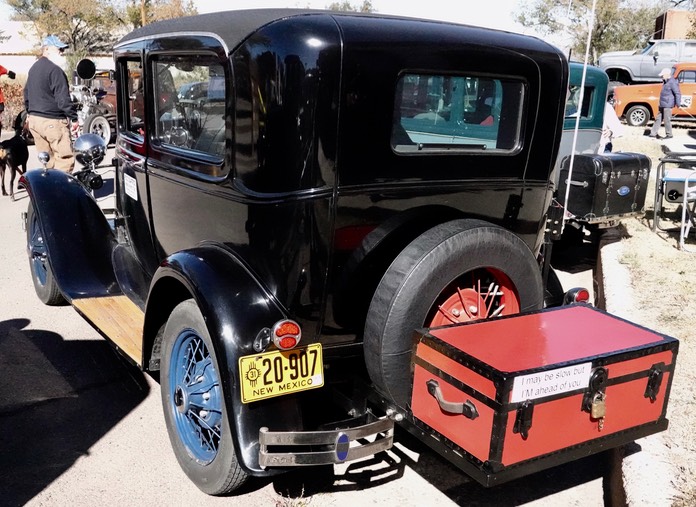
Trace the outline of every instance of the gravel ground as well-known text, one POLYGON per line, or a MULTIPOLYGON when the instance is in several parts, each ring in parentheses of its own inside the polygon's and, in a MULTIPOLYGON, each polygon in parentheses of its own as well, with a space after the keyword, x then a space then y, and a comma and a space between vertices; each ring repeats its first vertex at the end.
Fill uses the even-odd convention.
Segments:
MULTIPOLYGON (((680 345, 668 411, 670 426, 666 432, 639 441, 644 451, 624 459, 624 473, 628 505, 671 505, 683 507, 696 505, 696 403, 693 393, 693 386, 696 382, 696 329, 692 321, 696 304, 696 254, 678 249, 678 230, 652 232, 654 201, 655 175, 660 158, 668 151, 681 152, 696 151, 696 130, 693 125, 676 123, 673 139, 656 141, 646 137, 646 128, 628 127, 624 137, 615 140, 615 150, 641 152, 650 156, 653 162, 644 215, 623 221, 626 237, 605 251, 603 257, 604 270, 610 279, 606 290, 615 292, 608 300, 608 310, 627 319, 679 339, 680 345)), ((677 225, 682 212, 679 207, 671 206, 664 226, 677 225)), ((692 234, 686 245, 696 251, 696 241, 692 234)))

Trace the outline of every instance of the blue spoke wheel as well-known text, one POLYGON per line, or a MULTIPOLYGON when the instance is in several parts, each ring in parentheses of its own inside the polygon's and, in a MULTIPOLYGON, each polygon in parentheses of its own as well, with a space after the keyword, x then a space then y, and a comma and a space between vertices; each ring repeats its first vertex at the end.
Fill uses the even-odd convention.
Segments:
POLYGON ((210 354, 203 340, 195 331, 188 329, 182 331, 175 339, 169 371, 169 391, 170 409, 174 417, 178 434, 191 456, 204 465, 213 461, 219 449, 222 418, 222 399, 219 378, 211 359, 210 354))
POLYGON ((52 269, 49 260, 48 252, 44 240, 44 236, 38 216, 36 215, 32 202, 28 206, 26 227, 27 233, 27 248, 32 278, 36 293, 39 298, 44 304, 54 306, 65 304, 65 301, 54 278, 52 269))
POLYGON ((234 448, 233 438, 226 412, 219 372, 211 340, 203 317, 194 300, 187 300, 177 306, 168 319, 163 337, 161 372, 161 390, 165 420, 173 450, 182 469, 201 490, 209 494, 218 495, 229 493, 241 485, 247 479, 237 460, 234 448))

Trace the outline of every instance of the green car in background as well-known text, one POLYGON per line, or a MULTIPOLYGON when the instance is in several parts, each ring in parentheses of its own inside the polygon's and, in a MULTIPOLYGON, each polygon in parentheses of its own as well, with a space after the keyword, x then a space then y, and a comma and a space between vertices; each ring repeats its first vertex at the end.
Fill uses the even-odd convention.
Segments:
MULTIPOLYGON (((583 63, 569 62, 569 81, 562 137, 553 180, 556 184, 555 201, 559 218, 565 215, 562 239, 573 242, 597 238, 596 230, 616 226, 622 218, 635 215, 642 212, 650 167, 650 161, 645 155, 629 153, 605 153, 600 144, 609 88, 609 79, 604 70, 593 66, 586 66, 582 99, 581 94, 583 79, 583 63)), ((554 239, 561 239, 559 226, 554 239)))
POLYGON ((579 111, 580 118, 575 152, 584 154, 593 153, 598 153, 603 123, 603 115, 609 87, 609 80, 607 74, 597 67, 587 65, 585 85, 582 107, 579 107, 583 68, 583 64, 578 62, 570 62, 569 88, 565 111, 565 117, 563 125, 563 132, 556 165, 557 177, 563 159, 572 152, 574 132, 579 111))

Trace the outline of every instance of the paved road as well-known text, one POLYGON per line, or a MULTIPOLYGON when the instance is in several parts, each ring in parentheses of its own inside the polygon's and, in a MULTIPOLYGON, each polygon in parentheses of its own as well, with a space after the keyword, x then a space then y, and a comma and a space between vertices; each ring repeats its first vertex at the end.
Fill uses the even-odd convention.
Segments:
MULTIPOLYGON (((395 450, 365 461, 324 470, 302 470, 274 480, 252 480, 232 499, 211 498, 197 491, 180 470, 171 451, 162 416, 158 384, 123 361, 98 334, 69 307, 44 307, 34 295, 25 248, 25 234, 19 217, 29 202, 23 190, 12 203, 8 197, 0 197, 0 290, 2 294, 0 318, 0 505, 58 506, 219 505, 239 502, 245 506, 300 505, 298 498, 311 497, 307 505, 321 506, 390 505, 414 506, 483 505, 603 505, 602 481, 606 460, 604 456, 586 459, 489 489, 484 489, 399 431, 395 450)), ((33 150, 29 161, 34 167, 36 161, 33 150)))

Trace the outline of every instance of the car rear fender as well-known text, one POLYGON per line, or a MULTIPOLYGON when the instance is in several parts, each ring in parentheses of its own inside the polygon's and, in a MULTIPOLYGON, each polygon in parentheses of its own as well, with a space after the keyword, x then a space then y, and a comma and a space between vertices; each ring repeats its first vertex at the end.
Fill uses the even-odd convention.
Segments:
POLYGON ((170 256, 160 265, 152 281, 146 307, 143 343, 143 364, 149 365, 151 370, 159 369, 158 353, 152 354, 153 347, 157 350, 157 338, 173 308, 183 300, 193 297, 205 319, 217 359, 230 425, 235 435, 234 441, 237 455, 243 468, 252 475, 262 473, 259 463, 259 429, 263 426, 272 426, 271 431, 298 430, 302 428, 296 397, 279 397, 247 404, 241 402, 238 367, 239 357, 254 353, 253 340, 263 328, 269 328, 286 316, 274 297, 258 282, 250 271, 236 257, 223 247, 211 243, 192 249, 178 252, 170 256))
POLYGON ((26 188, 39 221, 50 265, 57 283, 64 296, 69 300, 79 297, 97 297, 117 294, 121 292, 115 277, 111 262, 111 254, 116 244, 116 238, 106 218, 91 194, 82 184, 69 174, 58 170, 35 169, 29 171, 21 177, 20 184, 26 188))

